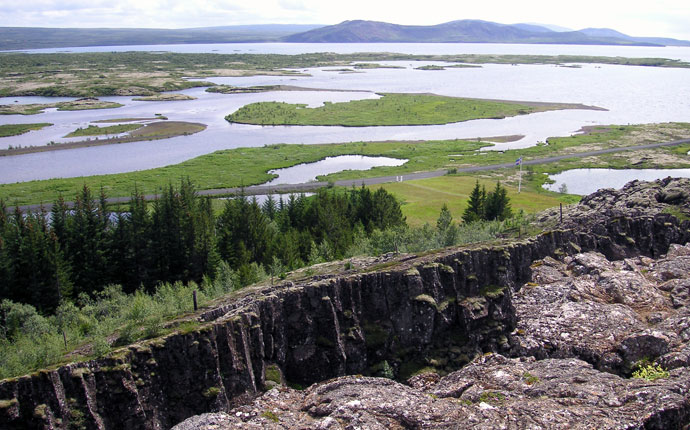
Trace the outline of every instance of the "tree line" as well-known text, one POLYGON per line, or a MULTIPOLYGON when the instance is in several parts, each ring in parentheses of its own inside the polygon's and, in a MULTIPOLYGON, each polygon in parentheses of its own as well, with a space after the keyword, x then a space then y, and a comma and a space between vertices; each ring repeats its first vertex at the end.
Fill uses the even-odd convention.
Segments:
POLYGON ((286 199, 270 197, 262 204, 245 196, 227 200, 221 214, 215 216, 209 198, 199 196, 190 180, 185 180, 177 187, 171 185, 150 204, 138 190, 133 190, 126 212, 115 212, 110 209, 103 191, 96 197, 86 185, 75 197, 73 208, 69 208, 61 196, 56 200, 50 212, 21 213, 18 209, 8 215, 4 202, 0 201, 0 299, 29 304, 46 314, 53 312, 61 302, 94 295, 108 285, 119 284, 127 294, 142 288, 151 293, 160 283, 201 282, 205 276, 213 277, 220 263, 225 262, 237 275, 240 284, 244 285, 257 281, 259 273, 266 272, 276 275, 309 264, 342 258, 355 241, 379 231, 406 226, 398 201, 384 189, 372 191, 364 187, 343 192, 333 189, 321 190, 314 197, 292 196, 286 199))

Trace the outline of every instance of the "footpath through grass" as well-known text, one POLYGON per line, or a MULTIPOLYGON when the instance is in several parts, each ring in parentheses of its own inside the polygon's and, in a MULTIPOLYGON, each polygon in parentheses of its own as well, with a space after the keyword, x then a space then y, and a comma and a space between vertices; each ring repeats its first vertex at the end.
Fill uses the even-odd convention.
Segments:
POLYGON ((384 93, 380 99, 359 100, 340 103, 325 102, 323 106, 308 109, 305 104, 290 104, 282 102, 261 102, 245 105, 225 118, 230 122, 260 125, 301 125, 324 126, 385 126, 445 124, 476 119, 494 118, 496 119, 542 111, 566 108, 567 105, 539 105, 531 106, 519 103, 459 98, 425 94, 398 94, 384 93))

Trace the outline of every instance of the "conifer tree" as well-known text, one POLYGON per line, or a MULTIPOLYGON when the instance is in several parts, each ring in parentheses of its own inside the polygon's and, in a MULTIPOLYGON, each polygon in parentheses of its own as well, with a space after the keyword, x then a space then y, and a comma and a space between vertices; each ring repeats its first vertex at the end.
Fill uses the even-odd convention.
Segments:
POLYGON ((92 293, 109 283, 107 261, 109 215, 103 194, 98 204, 94 200, 90 190, 85 184, 76 197, 73 213, 67 215, 66 226, 68 260, 72 269, 72 277, 76 295, 82 292, 92 293))
POLYGON ((446 204, 444 202, 437 221, 437 229, 440 241, 440 246, 450 246, 454 244, 457 238, 458 232, 457 225, 453 221, 452 215, 446 204))
POLYGON ((494 190, 487 195, 485 205, 485 220, 504 220, 512 216, 512 211, 509 199, 507 196, 507 192, 505 188, 500 185, 498 181, 494 190))
POLYGON ((468 205, 464 211, 462 216, 463 222, 470 223, 484 219, 484 209, 486 197, 485 189, 479 185, 479 181, 477 179, 475 186, 470 194, 468 201, 468 205))

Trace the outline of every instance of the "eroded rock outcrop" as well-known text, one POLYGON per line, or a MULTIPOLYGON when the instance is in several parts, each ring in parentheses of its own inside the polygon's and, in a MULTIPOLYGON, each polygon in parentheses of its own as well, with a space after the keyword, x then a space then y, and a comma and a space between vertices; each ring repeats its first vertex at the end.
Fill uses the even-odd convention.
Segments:
POLYGON ((520 428, 529 427, 672 428, 688 420, 687 366, 690 359, 687 268, 690 248, 670 246, 690 241, 690 223, 678 214, 690 214, 690 203, 684 190, 690 189, 690 181, 672 180, 629 185, 626 195, 607 190, 583 200, 587 209, 569 209, 562 226, 533 238, 496 245, 444 250, 424 257, 404 256, 368 271, 251 290, 227 304, 201 314, 199 329, 189 333, 178 333, 125 348, 104 359, 75 364, 0 383, 0 428, 116 428, 149 429, 169 428, 191 416, 211 411, 229 411, 230 415, 204 415, 184 424, 199 427, 204 419, 252 429, 270 425, 286 428, 377 428, 414 427, 520 428), (624 378, 641 358, 655 360, 672 370, 670 377, 651 382, 624 378), (420 375, 405 385, 385 379, 343 375, 393 376, 401 380, 427 365, 444 376, 420 375), (317 382, 305 392, 285 388, 284 382, 306 386, 317 382), (633 195, 630 205, 619 201, 633 195))
POLYGON ((227 413, 208 414, 192 418, 177 426, 174 430, 194 430, 202 428, 231 429, 393 429, 426 428, 451 429, 532 429, 553 428, 584 429, 632 429, 637 428, 666 429, 681 428, 690 419, 688 398, 690 387, 690 373, 679 370, 673 371, 663 383, 634 379, 625 379, 612 374, 599 372, 586 362, 575 359, 549 359, 537 361, 533 358, 509 359, 497 354, 491 354, 477 359, 461 370, 451 374, 430 385, 413 387, 385 379, 350 376, 317 384, 304 391, 298 391, 288 388, 274 388, 251 404, 237 408, 227 413))

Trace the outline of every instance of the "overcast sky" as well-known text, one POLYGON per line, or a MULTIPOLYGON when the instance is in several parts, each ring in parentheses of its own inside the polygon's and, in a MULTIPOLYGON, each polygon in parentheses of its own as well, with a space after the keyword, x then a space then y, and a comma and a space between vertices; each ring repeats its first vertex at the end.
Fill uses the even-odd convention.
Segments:
POLYGON ((508 24, 524 22, 550 24, 576 29, 588 27, 607 27, 635 36, 673 37, 690 40, 690 0, 665 0, 645 1, 623 0, 590 0, 568 1, 546 0, 500 0, 488 1, 432 0, 415 1, 399 0, 348 0, 344 2, 324 0, 0 0, 0 26, 85 27, 124 27, 179 28, 231 25, 280 23, 285 24, 334 24, 351 19, 377 20, 398 24, 432 25, 459 19, 479 19, 508 24))

